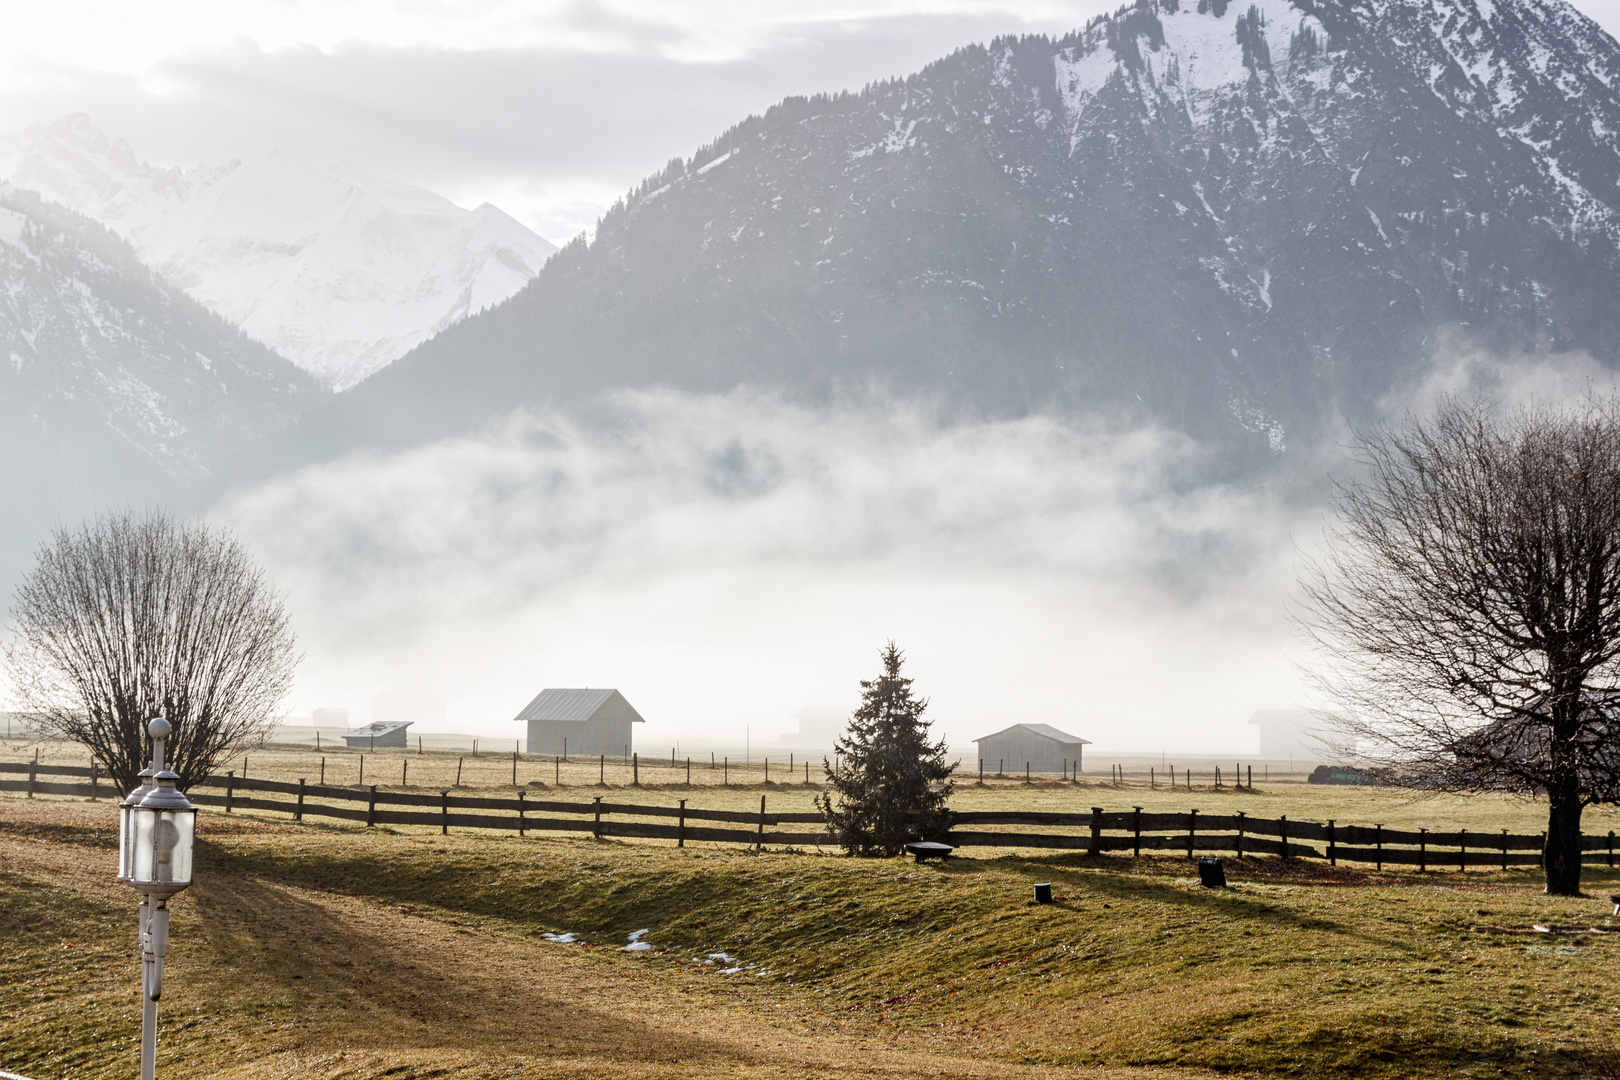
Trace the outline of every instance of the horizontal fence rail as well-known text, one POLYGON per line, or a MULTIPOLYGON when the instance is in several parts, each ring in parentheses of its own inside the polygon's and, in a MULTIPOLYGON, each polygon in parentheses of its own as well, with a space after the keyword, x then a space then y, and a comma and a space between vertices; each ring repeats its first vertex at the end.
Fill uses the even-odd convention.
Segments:
MULTIPOLYGON (((1068 850, 1097 854, 1171 852, 1191 857, 1206 854, 1265 855, 1432 869, 1505 868, 1540 864, 1545 836, 1469 830, 1431 831, 1251 817, 1244 813, 1231 814, 1120 812, 1094 808, 1085 812, 969 811, 955 813, 951 842, 957 846, 1068 850)), ((837 846, 818 813, 767 813, 763 800, 759 812, 616 803, 596 797, 586 801, 453 795, 449 792, 395 792, 210 775, 186 792, 195 805, 225 809, 267 811, 380 825, 410 825, 501 830, 508 832, 571 832, 610 837, 783 846, 837 846)), ((0 791, 113 799, 120 793, 93 767, 0 762, 0 791)), ((1585 863, 1615 866, 1616 835, 1611 831, 1582 839, 1585 863)))

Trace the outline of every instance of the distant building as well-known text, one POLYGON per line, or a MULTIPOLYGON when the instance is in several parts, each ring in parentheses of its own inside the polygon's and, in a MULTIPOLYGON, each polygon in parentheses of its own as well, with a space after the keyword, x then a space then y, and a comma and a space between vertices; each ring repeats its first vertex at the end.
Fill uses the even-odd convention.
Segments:
POLYGON ((345 733, 342 737, 347 745, 352 748, 362 749, 404 747, 408 745, 406 729, 410 726, 410 722, 374 722, 361 728, 345 733))
POLYGON ((797 722, 797 730, 780 735, 780 742, 785 746, 800 748, 831 749, 847 727, 852 712, 848 709, 830 706, 806 706, 791 715, 797 722))
POLYGON ((545 689, 513 719, 527 724, 527 752, 545 754, 620 755, 633 745, 632 724, 645 721, 617 689, 545 689))
POLYGON ((1302 709, 1263 709, 1254 712, 1247 724, 1259 726, 1260 734, 1258 753, 1260 757, 1276 760, 1321 761, 1328 752, 1314 736, 1321 721, 1313 711, 1302 709))
POLYGON ((1091 742, 1044 724, 1020 723, 973 741, 978 745, 978 756, 987 772, 1003 767, 1008 771, 1023 772, 1027 766, 1030 772, 1057 773, 1083 762, 1083 747, 1091 742))

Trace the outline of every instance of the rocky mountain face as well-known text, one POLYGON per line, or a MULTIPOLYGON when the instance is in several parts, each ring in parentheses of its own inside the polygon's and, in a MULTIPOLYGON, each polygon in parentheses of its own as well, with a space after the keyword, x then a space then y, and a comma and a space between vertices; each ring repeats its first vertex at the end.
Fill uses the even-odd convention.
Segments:
POLYGON ((0 184, 0 461, 0 504, 0 572, 9 571, 54 525, 109 506, 172 499, 188 485, 214 474, 245 447, 269 437, 330 396, 314 379, 153 274, 127 245, 94 221, 33 195, 0 184))
POLYGON ((1433 360, 1443 341, 1506 354, 1584 349, 1607 365, 1620 360, 1620 95, 1620 46, 1561 0, 1142 0, 1059 40, 1033 36, 966 48, 912 76, 850 93, 786 101, 651 177, 603 218, 592 240, 569 245, 512 301, 448 329, 303 424, 287 454, 332 454, 355 444, 398 445, 464 429, 523 402, 579 400, 615 387, 662 384, 704 391, 747 385, 809 398, 880 391, 934 397, 962 410, 1003 415, 1050 407, 1156 420, 1263 460, 1347 417, 1364 419, 1433 360))
POLYGON ((0 177, 92 217, 130 242, 140 256, 172 283, 337 390, 349 387, 459 319, 505 300, 529 281, 556 248, 498 209, 485 203, 470 212, 427 190, 383 181, 346 165, 314 163, 284 152, 219 166, 161 169, 142 162, 125 142, 108 138, 79 113, 0 141, 0 177))

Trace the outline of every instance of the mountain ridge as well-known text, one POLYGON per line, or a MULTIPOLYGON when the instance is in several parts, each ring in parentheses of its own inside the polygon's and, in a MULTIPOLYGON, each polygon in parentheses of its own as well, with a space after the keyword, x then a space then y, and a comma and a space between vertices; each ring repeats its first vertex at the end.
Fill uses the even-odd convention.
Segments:
POLYGON ((502 301, 530 279, 556 248, 489 203, 467 211, 428 190, 385 181, 344 163, 320 164, 280 151, 216 166, 158 168, 141 161, 129 145, 94 128, 85 114, 74 114, 0 141, 0 178, 52 198, 113 228, 165 277, 337 389, 347 388, 459 319, 502 301))
POLYGON ((154 274, 130 246, 100 224, 37 195, 0 186, 0 354, 0 454, 7 466, 0 478, 0 498, 8 508, 0 529, 0 570, 12 570, 53 524, 114 505, 167 500, 219 473, 247 447, 281 429, 329 395, 311 377, 154 274))

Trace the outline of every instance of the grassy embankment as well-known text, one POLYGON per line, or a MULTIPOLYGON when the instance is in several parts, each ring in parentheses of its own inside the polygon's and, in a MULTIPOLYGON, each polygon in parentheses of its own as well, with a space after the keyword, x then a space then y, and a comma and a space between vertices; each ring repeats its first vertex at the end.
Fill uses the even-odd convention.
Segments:
MULTIPOLYGON (((936 865, 549 837, 439 836, 427 831, 308 826, 205 815, 195 888, 177 903, 163 1053, 174 1077, 602 1075, 1045 1075, 1055 1068, 1235 1071, 1255 1075, 1595 1075, 1620 1041, 1614 979, 1620 955, 1620 923, 1599 900, 1545 898, 1533 873, 1379 874, 1262 860, 1233 867, 1231 890, 1200 890, 1183 858, 971 857, 936 865), (1060 902, 1039 908, 1028 902, 1033 881, 1052 880, 1060 902), (721 951, 754 968, 733 975, 698 960, 721 951), (649 928, 653 952, 618 952, 629 931, 649 928), (590 947, 545 943, 545 931, 587 933, 590 947)), ((102 1078, 127 1074, 138 1024, 130 895, 109 880, 111 815, 81 803, 0 801, 1 1066, 38 1077, 102 1078)), ((1620 888, 1614 872, 1589 870, 1591 892, 1620 888)), ((1353 811, 1368 792, 1331 793, 1353 811)))

